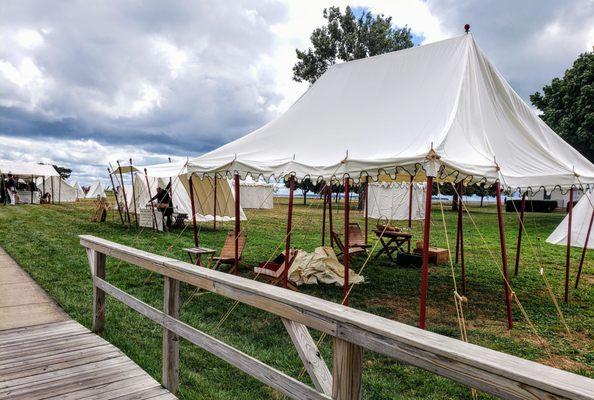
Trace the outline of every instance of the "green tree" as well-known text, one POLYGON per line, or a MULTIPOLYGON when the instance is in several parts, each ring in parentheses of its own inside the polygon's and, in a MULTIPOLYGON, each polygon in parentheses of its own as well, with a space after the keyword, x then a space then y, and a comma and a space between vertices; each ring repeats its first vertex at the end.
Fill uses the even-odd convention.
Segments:
POLYGON ((412 47, 412 36, 408 27, 398 28, 391 25, 392 18, 380 14, 375 16, 370 12, 366 12, 357 19, 351 8, 347 6, 343 15, 338 7, 331 7, 323 10, 323 16, 327 21, 327 25, 314 29, 310 37, 313 48, 302 51, 296 48, 298 61, 293 68, 293 79, 299 82, 306 81, 312 84, 332 65, 339 61, 349 61, 412 47))
MULTIPOLYGON (((300 182, 295 179, 294 188, 295 190, 299 189, 302 190, 303 199, 303 203, 305 206, 307 199, 307 193, 312 192, 318 194, 324 186, 323 180, 315 183, 309 178, 305 178, 300 182)), ((284 184, 289 189, 290 183, 289 179, 285 179, 284 184)))
POLYGON ((53 166, 59 174, 60 174, 61 178, 65 180, 69 178, 72 172, 72 169, 55 165, 53 165, 53 166))
POLYGON ((590 161, 594 163, 594 52, 590 52, 579 55, 571 68, 567 70, 562 78, 554 78, 551 83, 543 88, 543 94, 537 92, 530 96, 531 103, 542 111, 541 117, 552 129, 590 161))

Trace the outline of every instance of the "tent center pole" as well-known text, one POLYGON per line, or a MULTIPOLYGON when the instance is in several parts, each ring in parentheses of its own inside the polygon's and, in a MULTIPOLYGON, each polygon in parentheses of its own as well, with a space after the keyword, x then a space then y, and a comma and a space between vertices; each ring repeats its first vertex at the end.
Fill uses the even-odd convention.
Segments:
POLYGON ((235 216, 235 222, 234 259, 234 265, 232 271, 234 274, 238 274, 239 264, 239 246, 240 224, 240 178, 239 174, 235 174, 234 178, 235 216))
POLYGON ((292 174, 289 179, 289 199, 287 219, 287 225, 285 241, 285 257, 284 262, 285 266, 283 272, 282 282, 283 288, 287 288, 288 284, 288 272, 290 264, 291 252, 290 248, 291 244, 292 218, 293 211, 294 193, 294 188, 295 178, 292 174))
POLYGON ((592 212, 587 232, 583 248, 577 273, 576 278, 575 285, 575 289, 579 288, 578 287, 580 277, 587 250, 588 245, 591 232, 594 221, 594 210, 593 208, 592 212))
POLYGON ((520 216, 517 241, 516 255, 514 272, 514 276, 517 276, 519 272, 519 268, 521 252, 522 236, 524 230, 525 214, 525 209, 526 193, 523 193, 521 198, 520 209, 520 216))
POLYGON ((509 282, 509 277, 507 261, 507 255, 505 237, 504 224, 502 211, 501 190, 499 180, 495 184, 497 208, 501 254, 502 260, 502 266, 504 277, 505 298, 508 329, 512 329, 513 325, 511 303, 511 288, 509 282))
POLYGON ((564 301, 567 303, 569 300, 569 281, 570 277, 571 253, 572 214, 573 208, 573 186, 569 191, 569 202, 567 206, 568 217, 567 238, 566 256, 565 271, 564 301))
POLYGON ((423 239, 422 259, 421 282, 420 304, 419 323, 419 328, 426 329, 426 308, 428 280, 429 247, 430 239, 431 217, 432 190, 433 184, 433 176, 427 176, 426 187, 425 216, 424 222, 423 239))

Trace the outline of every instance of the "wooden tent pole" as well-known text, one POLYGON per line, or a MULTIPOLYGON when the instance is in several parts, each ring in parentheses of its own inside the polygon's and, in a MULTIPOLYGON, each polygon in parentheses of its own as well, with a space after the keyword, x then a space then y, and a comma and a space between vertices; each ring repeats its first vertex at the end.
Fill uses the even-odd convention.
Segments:
POLYGON ((234 245, 235 243, 234 252, 234 260, 233 273, 238 275, 239 263, 239 246, 240 224, 240 195, 239 191, 240 187, 240 177, 237 172, 234 177, 235 199, 235 236, 234 245))
POLYGON ((426 187, 425 212, 423 238, 422 259, 421 282, 420 304, 419 323, 419 328, 426 329, 426 308, 428 280, 429 249, 430 239, 431 215, 431 211, 433 180, 433 176, 427 176, 426 187))
POLYGON ((291 254, 290 247, 291 249, 291 242, 292 220, 293 209, 294 195, 294 188, 295 178, 292 174, 289 179, 289 199, 287 219, 287 225, 285 241, 285 258, 284 262, 285 266, 283 272, 282 282, 283 288, 287 288, 288 284, 288 272, 290 264, 291 254))
POLYGON ((343 257, 344 271, 343 300, 343 304, 347 306, 349 305, 349 271, 350 255, 349 251, 350 247, 349 233, 350 203, 349 193, 350 191, 350 178, 346 177, 344 180, 344 245, 343 257))
MULTIPOLYGON (((120 206, 120 203, 117 197, 117 193, 115 197, 116 200, 117 208, 122 224, 124 224, 124 221, 122 213, 120 206)), ((112 173, 110 169, 111 168, 107 168, 113 188, 114 188, 114 194, 115 192, 115 186, 112 173)))
POLYGON ((507 261, 507 255, 505 237, 504 224, 502 211, 501 192, 499 180, 495 184, 497 206, 497 210, 501 253, 502 261, 502 266, 504 277, 505 298, 508 329, 512 329, 513 327, 511 300, 511 289, 509 283, 509 277, 507 261))
POLYGON ((459 259, 460 251, 460 239, 461 223, 462 215, 461 204, 460 200, 462 183, 459 182, 456 189, 457 193, 456 192, 457 198, 456 202, 457 214, 457 226, 456 237, 455 260, 455 264, 459 265, 460 257, 459 259))
MULTIPOLYGON (((45 195, 46 190, 45 183, 45 177, 42 177, 42 192, 43 190, 42 196, 45 195)), ((40 202, 41 204, 41 201, 40 202)))
POLYGON ((327 191, 328 199, 328 227, 330 231, 330 247, 334 248, 334 236, 332 236, 334 233, 334 224, 332 220, 332 181, 330 181, 330 185, 328 188, 328 193, 327 191))
POLYGON ((217 208, 217 178, 215 173, 214 180, 214 201, 213 220, 213 230, 216 230, 216 226, 217 208))
MULTIPOLYGON (((158 230, 158 224, 155 212, 154 205, 152 201, 150 201, 151 209, 153 220, 154 229, 158 230)), ((148 169, 144 168, 145 179, 147 187, 147 191, 149 196, 149 199, 152 199, 152 195, 148 178, 147 170, 148 169)), ((122 187, 123 185, 123 180, 122 182, 122 187)))
POLYGON ((584 244, 577 273, 575 284, 575 289, 579 288, 578 287, 580 277, 587 250, 588 245, 591 232, 594 221, 594 210, 593 208, 592 212, 584 244))
POLYGON ((130 216, 127 202, 127 198, 125 190, 125 187, 122 174, 120 162, 118 161, 117 161, 120 178, 121 186, 124 199, 124 204, 128 223, 131 227, 131 220, 130 216))
POLYGON ((54 183, 53 176, 50 177, 51 187, 51 203, 54 204, 55 204, 54 193, 54 183))
POLYGON ((33 204, 33 188, 34 182, 34 178, 33 174, 31 178, 30 191, 30 204, 33 204))
POLYGON ((322 236, 321 245, 325 247, 326 226, 326 219, 327 199, 327 188, 325 184, 324 183, 323 193, 322 191, 323 202, 323 206, 322 227, 322 236))
POLYGON ((465 268, 464 245, 463 218, 463 202, 462 197, 464 193, 464 186, 462 180, 459 185, 458 206, 458 213, 459 235, 459 246, 460 256, 461 276, 462 292, 465 296, 466 292, 466 275, 465 268))
POLYGON ((525 216, 525 209, 526 193, 523 193, 521 198, 520 209, 520 218, 518 232, 516 252, 515 266, 514 271, 514 276, 517 276, 519 272, 519 268, 521 252, 522 236, 524 230, 525 216))
POLYGON ((566 252, 565 275, 564 301, 567 303, 569 300, 569 281, 570 277, 571 253, 571 238, 573 206, 573 186, 569 192, 569 202, 567 206, 568 218, 567 243, 566 252))
MULTIPOLYGON (((410 178, 409 190, 409 194, 408 215, 408 223, 407 225, 409 229, 409 233, 412 229, 412 213, 413 199, 414 177, 412 174, 410 178)), ((407 240, 407 250, 409 254, 411 251, 411 242, 407 240)))
POLYGON ((368 244, 368 220, 369 216, 368 211, 368 203, 369 195, 368 197, 369 185, 369 178, 367 175, 365 183, 365 188, 364 199, 365 205, 364 203, 365 211, 364 209, 365 214, 364 219, 365 217, 365 244, 368 244))
POLYGON ((133 166, 131 157, 129 160, 130 164, 130 170, 132 189, 133 202, 135 218, 135 223, 137 228, 139 227, 138 214, 136 198, 134 183, 134 174, 132 166, 133 166))
POLYGON ((61 183, 62 179, 60 175, 58 178, 58 204, 61 204, 61 183))
POLYGON ((194 198, 195 192, 194 194, 193 179, 192 174, 189 174, 188 178, 189 182, 189 186, 191 205, 192 217, 193 229, 193 233, 194 243, 195 247, 199 247, 198 233, 198 229, 196 221, 195 199, 194 198))

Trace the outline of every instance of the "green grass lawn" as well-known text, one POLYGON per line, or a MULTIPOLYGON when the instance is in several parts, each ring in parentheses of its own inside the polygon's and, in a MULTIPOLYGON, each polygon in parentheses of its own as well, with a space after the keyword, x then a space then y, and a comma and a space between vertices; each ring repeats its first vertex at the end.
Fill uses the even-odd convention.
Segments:
MULTIPOLYGON (((591 255, 587 261, 579 290, 572 290, 569 304, 562 303, 565 247, 546 244, 544 240, 563 218, 563 214, 527 214, 526 226, 531 240, 526 240, 519 274, 511 284, 536 329, 535 334, 514 304, 515 329, 507 332, 499 254, 497 219, 494 207, 471 207, 478 231, 465 215, 467 287, 466 321, 469 339, 473 343, 589 376, 594 377, 594 280, 591 255), (572 333, 566 334, 540 272, 542 266, 572 333)), ((85 252, 78 242, 78 234, 89 234, 181 260, 188 259, 182 248, 193 245, 191 227, 184 232, 159 233, 122 227, 116 212, 110 212, 108 223, 91 223, 92 203, 81 202, 74 205, 0 207, 0 245, 30 273, 71 317, 90 328, 91 323, 92 285, 85 252)), ((183 285, 181 319, 190 324, 295 377, 299 375, 302 365, 279 318, 245 305, 239 305, 219 330, 214 328, 234 301, 209 293, 190 298, 194 288, 183 285)), ((420 269, 392 266, 384 256, 375 261, 370 261, 363 271, 366 283, 355 287, 351 295, 350 306, 412 325, 417 325, 420 269)), ((239 371, 187 342, 181 341, 180 399, 235 399, 278 398, 282 396, 239 371)), ((470 390, 451 381, 366 351, 364 362, 363 397, 369 399, 422 399, 472 398, 470 390)), ((107 300, 106 338, 160 381, 162 329, 112 298, 107 300)), ((275 209, 266 211, 246 210, 248 240, 243 258, 249 266, 265 260, 282 247, 286 226, 286 199, 275 199, 275 209)), ((449 265, 431 266, 429 272, 428 329, 448 336, 459 337, 453 294, 453 281, 449 265)), ((162 278, 137 267, 108 258, 106 280, 157 308, 162 308, 162 278)), ((320 244, 321 210, 318 204, 305 206, 297 204, 294 216, 293 245, 309 252, 320 244)), ((214 232, 210 224, 201 226, 200 236, 203 246, 220 248, 233 223, 225 223, 214 232)), ((505 217, 510 268, 514 265, 518 216, 509 212, 505 217)), ((439 205, 433 208, 432 245, 446 248, 446 237, 439 205)), ((302 287, 301 292, 336 302, 340 301, 342 289, 334 286, 302 287)), ((451 248, 455 241, 456 214, 447 208, 444 214, 451 248)), ((331 339, 320 346, 326 362, 331 364, 331 339)), ((572 287, 581 250, 575 248, 572 254, 572 287)), ((415 240, 421 240, 422 223, 414 222, 415 240)), ((353 268, 358 272, 366 258, 358 257, 353 260, 353 268)), ((352 220, 363 222, 361 211, 352 211, 352 220)), ((335 215, 335 224, 341 228, 342 214, 335 215)), ((244 269, 245 278, 254 278, 251 273, 244 269)), ((456 278, 460 284, 459 270, 456 266, 456 278)), ((315 339, 320 333, 312 331, 315 339)))

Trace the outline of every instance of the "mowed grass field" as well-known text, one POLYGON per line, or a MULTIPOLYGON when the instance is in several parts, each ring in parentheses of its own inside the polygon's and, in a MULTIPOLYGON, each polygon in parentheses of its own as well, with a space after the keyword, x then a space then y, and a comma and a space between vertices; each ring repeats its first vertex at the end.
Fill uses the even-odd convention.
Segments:
MULTIPOLYGON (((579 291, 572 289, 569 304, 562 303, 565 247, 546 244, 544 240, 562 219, 564 214, 528 213, 526 219, 529 240, 525 238, 519 276, 512 278, 511 284, 534 327, 534 331, 514 303, 515 328, 510 332, 506 328, 496 213, 494 206, 469 208, 475 224, 465 215, 467 287, 466 322, 470 342, 594 378, 594 295, 593 254, 588 255, 579 291), (542 267, 571 331, 567 334, 540 272, 542 267)), ((70 316, 87 327, 91 325, 92 284, 85 253, 76 235, 89 234, 182 260, 188 260, 182 249, 193 244, 191 226, 183 232, 160 233, 121 226, 116 210, 111 210, 107 223, 91 223, 92 202, 81 202, 69 205, 0 207, 0 245, 32 275, 70 316)), ((234 302, 210 293, 193 296, 194 288, 183 285, 181 319, 190 324, 295 377, 300 375, 302 364, 279 317, 240 304, 218 330, 214 328, 234 302)), ((394 266, 383 256, 369 262, 362 272, 366 282, 353 288, 350 303, 352 307, 411 325, 417 325, 420 278, 420 269, 394 266)), ((182 340, 180 375, 180 399, 277 399, 283 396, 220 360, 182 340)), ((470 389, 424 371, 366 351, 364 355, 363 397, 367 399, 435 399, 472 398, 470 389)), ((162 328, 113 299, 107 298, 106 338, 160 381, 162 328)), ((246 210, 249 221, 242 224, 249 234, 243 260, 252 267, 282 249, 286 226, 287 200, 276 198, 274 210, 246 210)), ((429 269, 428 329, 452 337, 459 337, 453 294, 453 280, 449 264, 429 269)), ((107 280, 158 309, 162 307, 162 278, 137 267, 107 258, 107 280)), ((305 207, 297 197, 294 215, 293 245, 308 252, 320 245, 321 225, 321 206, 311 199, 305 207)), ((453 251, 455 240, 456 216, 446 204, 444 214, 435 204, 432 221, 432 245, 446 248, 446 231, 453 251)), ((199 227, 203 246, 220 248, 233 223, 225 223, 213 232, 211 223, 199 227)), ((512 270, 516 247, 517 215, 508 212, 505 217, 509 263, 512 270)), ((331 286, 301 287, 302 292, 336 302, 341 300, 342 288, 331 286)), ((320 349, 328 365, 332 362, 331 340, 325 339, 320 349)), ((572 287, 581 249, 574 249, 572 255, 572 287)), ((421 239, 422 221, 415 221, 414 228, 415 241, 421 239)), ((353 270, 358 271, 365 262, 365 256, 352 260, 353 270)), ((342 230, 342 212, 337 210, 334 220, 337 228, 342 230)), ((363 213, 353 210, 350 219, 363 223, 363 213)), ((241 274, 251 280, 254 274, 244 269, 241 274)), ((460 270, 455 266, 456 278, 460 286, 460 270)), ((307 374, 299 379, 309 382, 307 374)), ((320 332, 311 331, 315 339, 320 332)), ((480 392, 478 398, 489 398, 480 392)))

